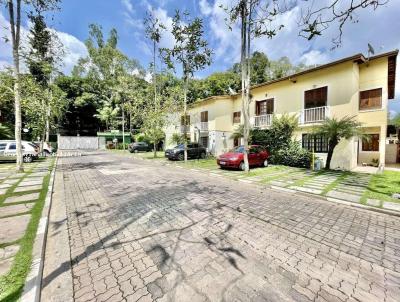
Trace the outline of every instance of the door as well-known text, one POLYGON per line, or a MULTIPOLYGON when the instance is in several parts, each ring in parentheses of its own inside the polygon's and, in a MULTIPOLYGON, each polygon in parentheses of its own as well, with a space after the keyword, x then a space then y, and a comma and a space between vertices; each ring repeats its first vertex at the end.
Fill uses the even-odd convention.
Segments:
POLYGON ((398 143, 397 146, 397 163, 400 163, 400 143, 398 143))
POLYGON ((254 166, 254 165, 258 165, 259 160, 259 156, 258 151, 255 147, 250 147, 248 155, 249 163, 249 165, 254 166))
POLYGON ((16 143, 10 143, 8 147, 8 149, 7 147, 4 154, 10 159, 14 159, 12 158, 16 157, 16 143))
POLYGON ((5 155, 5 150, 7 146, 7 143, 0 143, 0 160, 5 160, 7 159, 5 155))
POLYGON ((271 114, 273 114, 274 108, 274 99, 266 99, 268 100, 258 101, 256 103, 256 116, 271 114))

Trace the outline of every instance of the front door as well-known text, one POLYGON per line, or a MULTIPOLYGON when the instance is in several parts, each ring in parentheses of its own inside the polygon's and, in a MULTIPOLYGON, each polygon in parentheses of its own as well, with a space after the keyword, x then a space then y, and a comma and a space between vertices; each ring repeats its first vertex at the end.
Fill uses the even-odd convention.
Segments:
POLYGON ((397 163, 400 163, 400 141, 397 145, 397 163))

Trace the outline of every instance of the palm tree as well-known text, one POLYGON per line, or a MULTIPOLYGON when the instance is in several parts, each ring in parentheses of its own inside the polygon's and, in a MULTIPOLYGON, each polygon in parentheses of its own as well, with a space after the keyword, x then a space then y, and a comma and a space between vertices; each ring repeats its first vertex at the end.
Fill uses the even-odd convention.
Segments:
POLYGON ((10 138, 12 137, 12 133, 10 129, 7 126, 3 125, 0 124, 0 139, 5 139, 10 138))
POLYGON ((326 137, 328 140, 328 151, 325 169, 330 169, 331 160, 335 148, 339 143, 343 139, 349 139, 353 137, 358 137, 364 139, 369 139, 362 131, 361 124, 353 119, 355 118, 346 116, 340 119, 334 118, 336 117, 326 119, 321 126, 314 130, 314 135, 320 135, 326 137))

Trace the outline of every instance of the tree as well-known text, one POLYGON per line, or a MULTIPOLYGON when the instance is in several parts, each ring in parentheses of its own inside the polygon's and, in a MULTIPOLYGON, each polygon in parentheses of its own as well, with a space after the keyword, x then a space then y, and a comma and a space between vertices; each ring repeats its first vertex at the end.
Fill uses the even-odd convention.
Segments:
POLYGON ((394 117, 390 122, 390 124, 394 126, 396 130, 396 134, 399 135, 400 123, 400 113, 397 113, 394 117))
MULTIPOLYGON (((181 66, 182 70, 183 90, 183 119, 184 135, 186 138, 187 132, 188 121, 187 118, 187 106, 188 82, 195 72, 202 69, 206 66, 211 64, 211 59, 212 51, 208 47, 208 43, 203 37, 204 32, 202 19, 198 18, 190 19, 189 14, 185 12, 182 16, 178 10, 173 18, 172 33, 175 39, 175 44, 172 49, 162 48, 161 50, 164 60, 169 68, 174 69, 174 61, 178 62, 181 66)), ((185 139, 184 148, 184 160, 187 161, 187 142, 185 139)))
MULTIPOLYGON (((269 1, 267 0, 238 0, 229 8, 224 8, 228 14, 228 27, 231 28, 235 23, 240 22, 241 38, 241 59, 240 63, 241 75, 241 83, 243 127, 243 138, 245 149, 244 156, 245 170, 249 171, 247 151, 248 146, 250 125, 249 117, 251 78, 251 58, 250 60, 252 41, 256 38, 266 37, 272 39, 284 26, 277 21, 277 17, 292 9, 298 3, 294 1, 276 0, 269 1)), ((316 7, 313 0, 304 11, 299 27, 299 34, 304 37, 310 40, 320 35, 333 23, 338 22, 339 36, 338 42, 340 45, 344 24, 350 20, 354 20, 356 11, 361 8, 365 8, 371 6, 376 9, 379 5, 385 4, 387 0, 361 0, 356 2, 352 1, 331 0, 329 1, 320 1, 320 6, 316 7)))
POLYGON ((20 52, 21 30, 21 9, 23 3, 32 5, 36 10, 43 11, 54 9, 58 5, 58 0, 49 0, 45 1, 41 0, 24 1, 20 0, 1 0, 0 4, 5 4, 8 12, 9 22, 9 28, 11 39, 13 62, 13 74, 15 81, 13 91, 14 95, 15 115, 15 129, 16 151, 17 158, 16 161, 16 169, 19 173, 23 171, 23 159, 21 139, 21 131, 22 127, 21 110, 20 69, 20 52))
POLYGON ((315 135, 320 135, 326 137, 328 141, 328 151, 325 169, 330 169, 331 161, 335 147, 337 146, 342 139, 349 139, 353 137, 359 137, 363 139, 368 139, 368 137, 363 134, 361 127, 361 123, 354 120, 354 117, 347 117, 347 116, 340 119, 334 118, 328 118, 323 122, 321 126, 317 128, 314 132, 315 135))
POLYGON ((152 69, 153 95, 154 101, 153 108, 153 112, 149 112, 146 117, 146 123, 149 128, 146 129, 146 135, 151 138, 153 144, 154 154, 154 159, 157 155, 157 146, 160 140, 165 137, 161 127, 163 123, 162 122, 163 117, 159 107, 160 105, 157 96, 157 71, 156 60, 158 49, 158 45, 160 41, 161 37, 161 33, 165 28, 158 18, 156 18, 153 12, 148 12, 145 21, 144 20, 146 37, 151 40, 153 48, 153 60, 151 68, 152 69))

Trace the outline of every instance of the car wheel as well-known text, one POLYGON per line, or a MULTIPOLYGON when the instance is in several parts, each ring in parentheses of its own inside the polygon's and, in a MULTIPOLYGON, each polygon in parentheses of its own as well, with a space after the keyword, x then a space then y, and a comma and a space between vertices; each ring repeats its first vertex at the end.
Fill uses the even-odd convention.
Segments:
POLYGON ((178 160, 183 161, 184 159, 184 154, 179 154, 178 156, 178 160))
POLYGON ((239 169, 243 171, 245 171, 245 163, 242 161, 239 166, 239 169))
POLYGON ((31 163, 33 160, 32 156, 27 155, 29 156, 24 156, 23 158, 23 162, 26 163, 31 163))
POLYGON ((138 153, 138 150, 136 149, 133 150, 134 153, 138 153))
POLYGON ((268 161, 266 158, 263 163, 264 168, 265 167, 268 167, 268 161))
POLYGON ((206 153, 204 152, 203 151, 200 155, 201 160, 202 159, 205 159, 206 157, 206 153))

